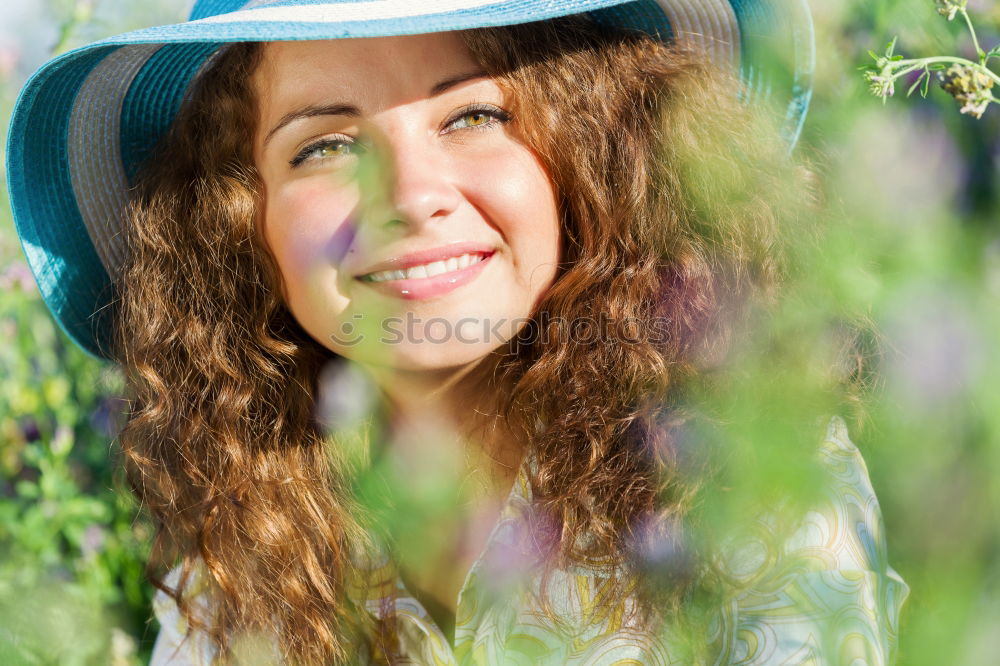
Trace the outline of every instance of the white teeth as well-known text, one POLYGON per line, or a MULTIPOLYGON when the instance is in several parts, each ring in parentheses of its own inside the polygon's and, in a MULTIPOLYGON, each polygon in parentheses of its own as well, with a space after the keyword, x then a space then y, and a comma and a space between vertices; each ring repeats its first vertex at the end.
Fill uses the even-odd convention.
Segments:
POLYGON ((426 277, 431 277, 445 273, 449 270, 445 261, 437 261, 425 266, 425 273, 426 277))
POLYGON ((407 279, 420 278, 424 278, 428 277, 427 270, 427 265, 419 265, 404 270, 407 279))
POLYGON ((411 267, 404 270, 396 270, 382 271, 370 274, 364 277, 367 282, 378 282, 392 280, 425 278, 443 274, 464 268, 483 260, 484 256, 480 254, 465 254, 460 256, 411 267))

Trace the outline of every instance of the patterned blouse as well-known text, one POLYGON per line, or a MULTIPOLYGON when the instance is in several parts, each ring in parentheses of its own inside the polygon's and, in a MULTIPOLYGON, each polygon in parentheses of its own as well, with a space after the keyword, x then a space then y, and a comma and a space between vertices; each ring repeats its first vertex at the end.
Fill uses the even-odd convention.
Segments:
MULTIPOLYGON (((843 419, 832 418, 819 454, 833 480, 823 502, 807 513, 798 530, 777 549, 760 541, 743 543, 728 561, 733 579, 753 580, 725 601, 708 628, 713 665, 832 664, 879 666, 894 663, 900 609, 909 592, 908 586, 888 564, 880 510, 861 454, 849 438, 843 419)), ((576 631, 561 632, 533 601, 538 581, 511 574, 518 567, 503 565, 516 558, 525 509, 532 499, 523 467, 481 555, 469 571, 459 595, 453 644, 449 642, 419 602, 409 594, 387 559, 381 561, 386 585, 372 587, 363 605, 378 619, 387 605, 395 603, 396 629, 405 664, 480 666, 499 664, 599 666, 683 664, 683 652, 666 634, 655 637, 628 619, 629 602, 610 613, 595 613, 594 601, 606 580, 596 569, 557 570, 547 589, 557 615, 576 631)), ((216 653, 203 635, 187 631, 172 599, 158 591, 153 606, 161 625, 150 666, 210 665, 216 653)), ((176 585, 176 569, 167 578, 168 584, 176 585)), ((197 580, 191 590, 198 602, 197 580)))

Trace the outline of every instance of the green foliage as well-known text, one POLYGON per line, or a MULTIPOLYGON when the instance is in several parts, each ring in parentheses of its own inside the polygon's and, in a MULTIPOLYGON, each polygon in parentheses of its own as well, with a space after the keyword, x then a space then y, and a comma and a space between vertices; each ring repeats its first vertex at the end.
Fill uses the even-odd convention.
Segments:
MULTIPOLYGON (((144 577, 144 568, 152 532, 122 481, 113 441, 122 419, 121 377, 113 367, 99 364, 80 350, 59 330, 36 289, 18 243, 4 192, 0 205, 0 389, 0 664, 138 664, 147 660, 155 632, 147 629, 152 592, 144 577)), ((93 3, 55 3, 50 7, 59 30, 59 49, 67 45, 78 22, 89 18, 93 3)), ((0 82, 4 128, 20 81, 8 79, 9 71, 0 82)))
MULTIPOLYGON (((61 334, 38 295, 28 284, 9 286, 0 293, 0 325, 7 343, 0 348, 0 367, 5 368, 0 387, 0 623, 0 663, 110 663, 113 647, 121 663, 130 648, 134 651, 149 613, 150 591, 142 573, 151 532, 115 473, 116 462, 111 443, 120 412, 120 379, 114 371, 93 361, 61 334)), ((27 271, 6 256, 7 274, 27 271)), ((10 234, 9 220, 5 220, 3 234, 10 234)))
POLYGON ((980 119, 991 103, 1000 101, 991 92, 995 83, 1000 83, 1000 77, 989 68, 989 59, 1000 54, 1000 44, 987 53, 981 47, 972 19, 967 10, 967 1, 937 0, 938 12, 950 21, 960 15, 965 21, 977 58, 976 62, 960 57, 942 55, 915 59, 905 59, 902 55, 894 54, 897 38, 893 38, 882 57, 869 49, 868 54, 876 61, 874 66, 864 68, 864 78, 869 83, 871 92, 885 101, 894 94, 894 82, 912 72, 920 73, 907 91, 908 98, 922 82, 921 95, 926 98, 931 71, 937 71, 943 89, 961 104, 960 112, 980 119), (946 69, 944 75, 939 72, 946 69))
MULTIPOLYGON (((114 442, 124 411, 122 378, 115 367, 99 363, 77 348, 57 327, 35 287, 18 242, 4 191, 0 200, 0 380, 0 664, 135 664, 147 661, 156 629, 150 610, 152 591, 143 574, 153 529, 142 517, 124 481, 114 442)), ((54 54, 107 35, 155 23, 166 23, 181 19, 184 9, 171 2, 125 3, 120 0, 49 0, 35 10, 47 24, 23 26, 30 32, 45 33, 55 28, 54 54)), ((21 84, 15 59, 0 71, 0 110, 6 130, 12 103, 21 84)), ((3 53, 6 58, 18 58, 15 47, 3 53)))

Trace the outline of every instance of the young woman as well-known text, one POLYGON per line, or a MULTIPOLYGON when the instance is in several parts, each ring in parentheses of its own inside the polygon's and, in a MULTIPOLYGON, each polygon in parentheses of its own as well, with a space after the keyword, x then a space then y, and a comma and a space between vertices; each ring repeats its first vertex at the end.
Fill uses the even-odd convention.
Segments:
POLYGON ((784 222, 809 212, 808 181, 787 155, 805 111, 811 37, 801 4, 645 1, 234 2, 201 0, 188 23, 140 31, 83 49, 47 65, 29 84, 14 116, 8 167, 17 226, 47 302, 66 331, 90 352, 119 362, 128 376, 132 412, 120 440, 135 491, 158 525, 150 566, 160 627, 154 664, 205 664, 216 658, 263 662, 481 664, 888 663, 906 586, 886 562, 880 515, 863 462, 838 417, 815 433, 826 481, 808 513, 761 512, 749 528, 717 540, 699 537, 695 509, 701 492, 717 483, 691 387, 709 387, 752 309, 779 296, 784 222), (735 60, 758 79, 762 62, 746 46, 765 28, 788 41, 795 77, 755 82, 789 98, 785 124, 773 123, 731 71, 735 60), (315 407, 368 396, 373 403, 361 419, 315 407))

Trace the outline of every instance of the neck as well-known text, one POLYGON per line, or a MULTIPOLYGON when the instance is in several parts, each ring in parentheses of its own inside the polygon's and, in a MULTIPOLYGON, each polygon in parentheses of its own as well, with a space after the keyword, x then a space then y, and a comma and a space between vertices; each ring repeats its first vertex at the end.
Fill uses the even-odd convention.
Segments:
POLYGON ((389 526, 393 533, 396 564, 409 592, 415 595, 445 632, 450 634, 461 586, 472 563, 481 555, 513 484, 522 456, 524 437, 513 434, 504 419, 496 417, 497 387, 489 385, 495 369, 489 359, 475 367, 429 372, 374 372, 388 419, 384 454, 390 465, 403 473, 394 475, 392 493, 401 501, 393 505, 389 526))
POLYGON ((493 376, 497 359, 490 357, 481 362, 455 368, 416 371, 378 368, 368 368, 379 388, 388 422, 386 446, 389 452, 414 469, 432 468, 446 479, 450 476, 460 486, 472 478, 486 484, 485 492, 505 492, 521 460, 523 437, 512 433, 503 419, 498 418, 497 387, 488 385, 488 379, 493 376))

